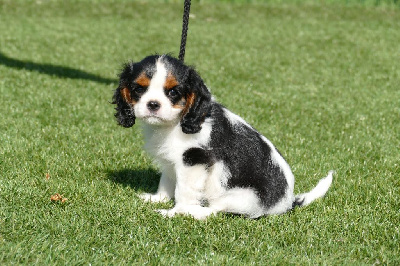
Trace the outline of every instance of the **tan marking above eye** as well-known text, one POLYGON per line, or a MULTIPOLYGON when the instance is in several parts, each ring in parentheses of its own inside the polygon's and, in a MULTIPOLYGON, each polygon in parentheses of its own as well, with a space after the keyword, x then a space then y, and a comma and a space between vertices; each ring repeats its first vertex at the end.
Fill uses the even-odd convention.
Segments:
POLYGON ((177 86, 178 85, 179 85, 178 81, 176 80, 175 76, 172 75, 172 73, 169 73, 167 76, 164 86, 164 88, 168 90, 169 89, 171 89, 177 86))
POLYGON ((134 82, 139 85, 143 87, 148 87, 150 84, 150 79, 146 74, 145 72, 142 72, 134 82))

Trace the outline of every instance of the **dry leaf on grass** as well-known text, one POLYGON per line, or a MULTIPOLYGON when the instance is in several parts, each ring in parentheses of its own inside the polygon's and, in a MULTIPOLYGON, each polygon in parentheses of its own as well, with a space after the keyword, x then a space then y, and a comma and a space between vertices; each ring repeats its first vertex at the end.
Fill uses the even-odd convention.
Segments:
POLYGON ((55 194, 50 197, 51 201, 55 202, 57 201, 61 201, 61 203, 63 203, 67 201, 68 199, 63 197, 63 195, 61 195, 58 193, 55 194))

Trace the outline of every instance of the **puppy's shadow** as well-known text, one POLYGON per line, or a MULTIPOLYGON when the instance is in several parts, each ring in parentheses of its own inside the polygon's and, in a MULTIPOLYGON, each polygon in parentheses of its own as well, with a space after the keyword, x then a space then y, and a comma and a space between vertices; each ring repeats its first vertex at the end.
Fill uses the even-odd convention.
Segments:
POLYGON ((133 169, 111 170, 107 172, 108 177, 112 182, 123 185, 124 187, 128 187, 132 188, 136 191, 140 192, 155 193, 157 190, 160 178, 160 174, 155 170, 150 168, 148 169, 133 169))

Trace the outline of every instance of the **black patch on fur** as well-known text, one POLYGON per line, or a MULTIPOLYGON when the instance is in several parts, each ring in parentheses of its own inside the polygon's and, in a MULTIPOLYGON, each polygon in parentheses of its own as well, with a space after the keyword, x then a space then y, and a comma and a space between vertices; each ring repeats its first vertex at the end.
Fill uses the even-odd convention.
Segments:
POLYGON ((215 162, 214 158, 210 152, 204 149, 200 148, 190 148, 183 153, 183 162, 188 166, 192 166, 200 164, 201 165, 206 165, 207 167, 211 167, 215 162))
POLYGON ((230 188, 238 187, 243 188, 251 188, 255 190, 265 208, 273 207, 284 195, 288 185, 284 174, 279 166, 275 165, 271 158, 271 150, 267 143, 262 139, 260 134, 253 128, 239 122, 232 125, 226 116, 223 107, 217 103, 213 103, 211 116, 214 122, 212 126, 210 149, 213 158, 217 161, 221 160, 230 172, 231 176, 228 180, 227 186, 230 188))

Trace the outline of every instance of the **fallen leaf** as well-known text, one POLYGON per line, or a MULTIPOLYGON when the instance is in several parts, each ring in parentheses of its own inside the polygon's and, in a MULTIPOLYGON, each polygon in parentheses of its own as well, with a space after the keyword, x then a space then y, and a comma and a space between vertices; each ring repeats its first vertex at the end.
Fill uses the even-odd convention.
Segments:
POLYGON ((55 193, 57 194, 52 195, 50 199, 53 201, 58 201, 62 199, 63 198, 59 193, 55 193))
POLYGON ((52 195, 50 199, 55 202, 56 201, 61 201, 61 203, 65 203, 68 199, 58 193, 57 193, 53 195, 52 195))

